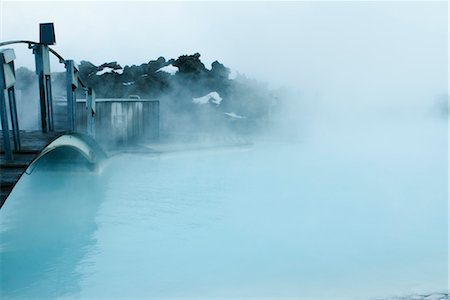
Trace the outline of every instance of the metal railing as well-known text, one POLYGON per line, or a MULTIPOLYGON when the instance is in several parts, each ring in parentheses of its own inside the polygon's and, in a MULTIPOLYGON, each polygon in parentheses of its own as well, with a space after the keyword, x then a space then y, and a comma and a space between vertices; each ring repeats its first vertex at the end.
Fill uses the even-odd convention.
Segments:
MULTIPOLYGON (((33 50, 33 54, 35 55, 36 71, 39 81, 40 111, 41 113, 41 128, 43 133, 54 131, 53 116, 53 102, 49 53, 53 54, 59 61, 65 65, 67 86, 67 130, 72 132, 76 131, 77 126, 76 121, 76 93, 79 86, 85 91, 86 97, 87 122, 88 134, 95 135, 95 106, 95 93, 92 88, 88 87, 78 76, 78 71, 73 60, 66 60, 61 55, 44 43, 26 40, 14 40, 10 41, 0 42, 0 47, 16 44, 28 44, 28 48, 33 50)), ((12 159, 13 155, 10 142, 6 100, 4 96, 5 89, 8 95, 11 121, 14 141, 14 150, 19 151, 21 147, 14 86, 16 82, 14 64, 15 55, 13 49, 0 50, 0 113, 2 128, 4 151, 7 159, 12 159)))

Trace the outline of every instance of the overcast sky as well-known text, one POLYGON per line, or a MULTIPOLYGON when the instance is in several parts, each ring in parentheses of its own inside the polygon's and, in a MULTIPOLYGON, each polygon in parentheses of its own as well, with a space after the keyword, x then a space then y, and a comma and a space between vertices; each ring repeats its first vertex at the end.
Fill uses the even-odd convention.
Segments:
MULTIPOLYGON (((311 93, 315 92, 353 98, 365 93, 374 94, 378 97, 395 94, 401 97, 408 97, 407 93, 432 95, 447 92, 448 40, 448 8, 445 2, 264 2, 37 2, 1 1, 1 41, 20 39, 38 40, 38 23, 54 21, 57 43, 53 48, 66 58, 72 58, 77 61, 88 60, 96 64, 117 60, 121 65, 140 64, 159 57, 176 58, 180 55, 199 52, 208 68, 213 60, 219 60, 231 69, 268 82, 273 86, 287 85, 311 93)), ((24 46, 16 48, 17 60, 16 64, 34 68, 34 62, 30 50, 24 46)))

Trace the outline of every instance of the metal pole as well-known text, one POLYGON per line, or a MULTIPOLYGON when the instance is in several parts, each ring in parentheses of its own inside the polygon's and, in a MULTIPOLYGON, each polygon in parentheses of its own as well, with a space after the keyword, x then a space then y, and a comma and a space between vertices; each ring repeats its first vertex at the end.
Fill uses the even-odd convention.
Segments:
POLYGON ((53 107, 52 88, 51 79, 50 75, 45 75, 45 79, 47 95, 47 107, 48 125, 49 131, 52 132, 54 131, 53 114, 53 107))
POLYGON ((36 73, 38 76, 38 82, 40 102, 41 122, 41 128, 43 133, 46 133, 48 131, 47 124, 47 116, 45 88, 45 82, 43 77, 42 54, 42 50, 41 45, 37 44, 33 46, 33 52, 35 56, 35 59, 36 73))
POLYGON ((66 70, 67 92, 67 118, 68 126, 69 130, 74 131, 76 130, 76 91, 78 83, 76 72, 74 65, 74 60, 65 60, 66 70))
POLYGON ((88 88, 87 93, 86 105, 87 113, 87 132, 89 136, 95 137, 95 93, 93 89, 92 88, 88 88))
POLYGON ((40 103, 41 119, 41 128, 43 133, 44 133, 48 132, 47 123, 47 113, 46 104, 45 97, 46 99, 45 92, 45 85, 43 76, 39 76, 38 80, 39 88, 40 103))
POLYGON ((7 160, 12 160, 13 158, 11 147, 11 145, 9 135, 9 128, 7 114, 6 103, 3 89, 1 89, 0 94, 0 114, 2 127, 3 145, 4 150, 5 154, 7 160))
POLYGON ((39 78, 39 93, 40 97, 41 119, 42 132, 53 131, 53 121, 51 83, 51 75, 49 57, 49 46, 42 44, 36 44, 33 48, 35 56, 36 72, 39 78))
POLYGON ((16 101, 14 85, 7 90, 8 92, 9 103, 11 119, 12 129, 13 133, 14 145, 15 150, 20 150, 21 148, 20 138, 19 127, 17 112, 16 101))

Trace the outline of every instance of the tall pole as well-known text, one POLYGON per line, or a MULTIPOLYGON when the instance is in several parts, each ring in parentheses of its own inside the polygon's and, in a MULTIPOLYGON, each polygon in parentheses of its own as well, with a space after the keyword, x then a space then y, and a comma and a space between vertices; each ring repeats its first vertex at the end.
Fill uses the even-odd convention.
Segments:
POLYGON ((42 132, 53 131, 52 105, 51 82, 51 75, 49 57, 49 49, 47 45, 41 44, 36 44, 33 49, 35 57, 36 69, 36 74, 38 75, 39 93, 40 99, 41 121, 42 132))
POLYGON ((68 128, 71 132, 76 130, 76 90, 78 86, 78 74, 77 70, 74 65, 74 60, 66 60, 65 63, 66 70, 67 92, 67 118, 68 128))
POLYGON ((55 35, 53 23, 40 23, 40 43, 33 46, 33 51, 35 55, 36 73, 38 75, 41 115, 41 122, 42 132, 46 133, 46 132, 54 130, 53 119, 53 105, 51 81, 51 76, 49 56, 49 45, 55 44, 55 35))
POLYGON ((53 113, 53 98, 52 91, 51 76, 49 75, 45 75, 45 80, 47 95, 47 111, 48 127, 50 132, 53 132, 54 130, 53 113))
POLYGON ((95 138, 95 110, 96 112, 95 105, 95 93, 93 89, 88 87, 86 96, 87 96, 86 100, 87 120, 87 132, 90 136, 95 138))

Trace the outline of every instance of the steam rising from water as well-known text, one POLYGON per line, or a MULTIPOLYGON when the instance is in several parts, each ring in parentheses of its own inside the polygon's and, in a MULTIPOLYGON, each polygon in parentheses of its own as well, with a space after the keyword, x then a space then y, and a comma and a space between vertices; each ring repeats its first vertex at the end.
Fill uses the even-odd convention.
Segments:
MULTIPOLYGON (((352 140, 355 147, 348 147, 350 140, 334 143, 318 140, 299 143, 260 142, 251 147, 182 152, 153 155, 121 155, 110 158, 102 168, 103 173, 85 173, 78 169, 62 169, 46 164, 21 181, 1 211, 2 229, 2 282, 2 295, 23 297, 34 295, 62 298, 135 297, 260 297, 338 297, 365 299, 373 297, 444 291, 446 287, 447 246, 446 233, 446 161, 444 141, 432 135, 420 140, 406 134, 417 129, 404 122, 404 127, 394 122, 373 131, 375 139, 352 140), (379 138, 389 131, 385 141, 379 138)), ((420 123, 427 133, 444 130, 445 124, 434 121, 420 123)))
MULTIPOLYGON (((163 127, 180 149, 187 148, 186 144, 199 141, 208 145, 246 143, 246 148, 167 153, 172 144, 151 146, 164 151, 161 155, 125 155, 112 157, 97 175, 63 168, 53 172, 42 170, 21 181, 0 213, 2 253, 1 293, 7 296, 80 297, 231 297, 332 297, 359 298, 445 291, 448 283, 448 247, 447 234, 448 162, 447 19, 445 3, 327 3, 302 3, 140 4, 127 6, 137 16, 144 5, 176 6, 176 17, 185 20, 179 40, 196 33, 195 46, 181 49, 179 55, 190 49, 201 52, 207 60, 220 59, 224 64, 268 83, 267 96, 271 100, 269 114, 254 132, 234 130, 235 122, 249 122, 249 118, 231 121, 221 113, 218 119, 214 104, 196 107, 196 114, 189 114, 170 97, 161 98, 163 127), (210 30, 191 30, 190 23, 203 25, 210 30), (198 16, 213 15, 213 20, 198 16)), ((130 42, 134 57, 121 57, 123 50, 110 59, 134 63, 149 60, 149 49, 145 49, 145 57, 137 57, 140 48, 130 42)), ((86 53, 80 50, 83 59, 105 62, 104 51, 86 53)), ((246 96, 257 100, 263 88, 246 96)), ((111 2, 110 12, 124 7, 111 2)), ((167 39, 157 31, 153 39, 167 39)), ((114 29, 114 43, 121 31, 114 29)), ((151 58, 164 54, 160 48, 151 58)), ((5 8, 22 5, 8 2, 5 8)), ((87 19, 83 26, 95 28, 87 19)), ((141 33, 142 27, 126 31, 141 33)))

